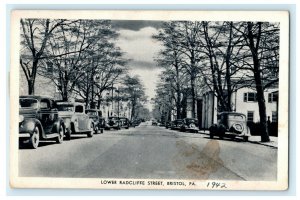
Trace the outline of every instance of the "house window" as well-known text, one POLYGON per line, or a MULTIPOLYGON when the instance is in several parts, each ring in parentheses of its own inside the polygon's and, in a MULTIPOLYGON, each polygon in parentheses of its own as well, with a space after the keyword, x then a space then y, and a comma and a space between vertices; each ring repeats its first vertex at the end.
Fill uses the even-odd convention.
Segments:
POLYGON ((254 120, 254 111, 248 111, 247 114, 247 121, 249 122, 253 122, 254 120))
POLYGON ((235 73, 236 71, 236 66, 233 65, 230 67, 231 73, 235 73))
POLYGON ((46 69, 47 73, 52 74, 53 72, 53 63, 49 62, 47 62, 46 65, 46 69))
POLYGON ((276 111, 272 111, 272 122, 277 122, 277 112, 276 111))
POLYGON ((244 93, 244 102, 253 102, 257 101, 257 94, 253 92, 251 93, 244 93))
POLYGON ((278 100, 278 93, 269 93, 268 96, 268 102, 270 103, 279 101, 278 100))

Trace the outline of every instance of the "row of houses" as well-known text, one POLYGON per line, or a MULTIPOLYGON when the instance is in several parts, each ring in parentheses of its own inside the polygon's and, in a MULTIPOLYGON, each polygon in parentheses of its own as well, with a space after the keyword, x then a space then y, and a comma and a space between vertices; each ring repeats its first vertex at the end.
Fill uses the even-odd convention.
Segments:
MULTIPOLYGON (((245 86, 241 86, 231 93, 231 111, 237 112, 245 114, 248 122, 256 123, 260 121, 259 109, 257 100, 256 99, 256 91, 253 87, 245 86)), ((199 127, 203 129, 207 129, 213 124, 217 123, 217 115, 220 110, 218 103, 218 99, 214 92, 208 88, 204 88, 198 96, 197 98, 195 108, 196 106, 196 118, 198 118, 199 123, 199 127)), ((277 86, 272 88, 269 88, 264 91, 264 95, 266 107, 266 113, 270 122, 277 122, 278 114, 278 90, 277 86)), ((189 95, 186 99, 186 108, 184 108, 186 111, 183 117, 192 117, 192 100, 189 95)), ((176 119, 176 110, 172 110, 170 114, 169 120, 173 120, 176 119)), ((175 102, 171 102, 173 106, 171 106, 175 108, 175 102)))

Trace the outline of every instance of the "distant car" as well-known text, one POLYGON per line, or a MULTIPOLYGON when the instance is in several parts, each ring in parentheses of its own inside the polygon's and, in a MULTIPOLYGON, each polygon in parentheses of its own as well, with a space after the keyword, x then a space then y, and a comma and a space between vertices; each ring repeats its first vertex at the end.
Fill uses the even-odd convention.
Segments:
POLYGON ((119 119, 120 123, 120 127, 122 128, 129 129, 130 124, 129 119, 124 117, 120 117, 119 119))
POLYGON ((171 122, 171 130, 180 130, 183 123, 183 120, 181 119, 177 119, 171 122))
POLYGON ((165 123, 161 122, 157 124, 159 125, 157 126, 161 126, 161 127, 165 126, 165 123))
POLYGON ((39 146, 39 142, 43 140, 54 139, 58 143, 62 143, 65 131, 65 125, 63 120, 59 117, 56 105, 54 100, 50 98, 42 96, 35 96, 30 95, 26 96, 19 96, 19 143, 29 143, 30 147, 35 149, 39 146))
POLYGON ((157 126, 158 124, 158 122, 154 120, 152 120, 152 124, 153 126, 157 126))
POLYGON ((58 113, 60 117, 64 119, 65 124, 66 128, 66 132, 65 135, 67 140, 71 139, 72 135, 77 134, 87 134, 87 137, 92 137, 94 133, 94 124, 93 119, 90 119, 88 115, 85 112, 85 108, 83 104, 82 103, 74 102, 57 102, 58 113))
POLYGON ((106 130, 115 129, 119 130, 120 128, 120 122, 118 117, 112 117, 114 116, 110 117, 109 117, 105 125, 105 128, 106 130))
POLYGON ((171 127, 171 122, 169 121, 167 121, 165 125, 165 129, 166 127, 167 129, 171 127))
POLYGON ((248 141, 248 139, 251 135, 249 127, 247 126, 247 122, 246 117, 244 114, 235 112, 223 112, 218 115, 218 123, 213 125, 209 128, 210 134, 210 136, 211 140, 214 136, 219 136, 220 139, 223 139, 224 136, 229 136, 233 140, 236 136, 241 137, 242 137, 244 141, 248 141))
POLYGON ((104 124, 105 122, 103 117, 102 119, 102 112, 100 110, 96 109, 88 109, 85 111, 88 116, 93 120, 94 124, 94 132, 97 134, 100 130, 100 133, 103 133, 104 128, 104 124))
POLYGON ((130 121, 130 126, 135 128, 135 127, 140 125, 141 122, 138 120, 134 120, 130 121))
POLYGON ((198 120, 194 118, 185 118, 182 120, 183 122, 181 126, 180 130, 185 132, 186 131, 198 133, 199 130, 198 125, 198 120))

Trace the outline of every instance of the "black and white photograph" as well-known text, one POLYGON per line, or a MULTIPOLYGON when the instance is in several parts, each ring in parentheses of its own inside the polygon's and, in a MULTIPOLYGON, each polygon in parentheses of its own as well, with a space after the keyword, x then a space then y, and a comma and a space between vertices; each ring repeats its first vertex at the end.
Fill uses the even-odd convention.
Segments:
POLYGON ((169 189, 222 190, 286 190, 288 186, 288 116, 289 24, 288 11, 244 11, 68 11, 43 11, 17 10, 12 12, 11 29, 11 69, 10 80, 11 108, 10 147, 10 185, 17 188, 81 188, 104 189, 169 189))

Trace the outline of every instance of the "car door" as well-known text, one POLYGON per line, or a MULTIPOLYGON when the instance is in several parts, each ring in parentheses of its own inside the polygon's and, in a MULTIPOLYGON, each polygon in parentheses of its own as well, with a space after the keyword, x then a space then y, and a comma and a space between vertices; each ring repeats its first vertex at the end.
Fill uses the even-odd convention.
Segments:
POLYGON ((45 133, 51 133, 52 128, 54 123, 58 116, 55 113, 55 111, 51 110, 51 101, 49 99, 45 99, 45 98, 40 100, 40 111, 39 109, 40 122, 41 122, 44 129, 45 133))
POLYGON ((78 128, 80 131, 84 131, 88 130, 87 126, 87 122, 89 119, 88 114, 87 116, 84 112, 84 107, 81 105, 76 105, 75 108, 75 114, 77 115, 78 119, 78 128))

